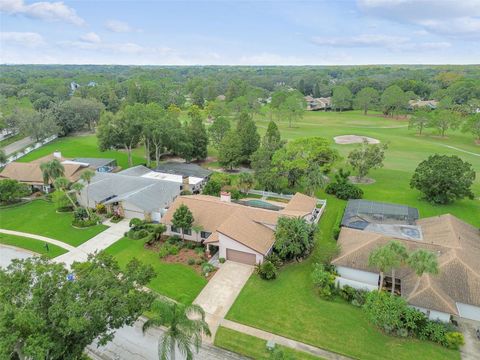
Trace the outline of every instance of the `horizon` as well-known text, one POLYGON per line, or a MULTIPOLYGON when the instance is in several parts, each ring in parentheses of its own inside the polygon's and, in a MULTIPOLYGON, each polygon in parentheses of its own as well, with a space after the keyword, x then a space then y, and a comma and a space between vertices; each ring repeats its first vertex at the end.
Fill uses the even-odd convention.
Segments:
POLYGON ((452 1, 416 0, 280 1, 157 1, 121 2, 49 1, 1 0, 0 5, 0 63, 14 65, 114 65, 137 66, 364 66, 413 65, 477 65, 480 58, 480 0, 452 1))

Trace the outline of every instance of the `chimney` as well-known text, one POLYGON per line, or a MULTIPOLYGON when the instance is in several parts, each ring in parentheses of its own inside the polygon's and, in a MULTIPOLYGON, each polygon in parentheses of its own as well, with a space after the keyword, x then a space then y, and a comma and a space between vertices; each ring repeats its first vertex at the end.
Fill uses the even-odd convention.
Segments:
POLYGON ((230 192, 226 192, 222 191, 220 194, 220 200, 224 202, 231 202, 231 194, 230 192))
POLYGON ((62 157, 62 155, 60 151, 56 150, 55 152, 54 150, 53 157, 57 159, 61 159, 62 157))
POLYGON ((182 178, 182 191, 190 191, 189 176, 187 176, 183 175, 182 178))

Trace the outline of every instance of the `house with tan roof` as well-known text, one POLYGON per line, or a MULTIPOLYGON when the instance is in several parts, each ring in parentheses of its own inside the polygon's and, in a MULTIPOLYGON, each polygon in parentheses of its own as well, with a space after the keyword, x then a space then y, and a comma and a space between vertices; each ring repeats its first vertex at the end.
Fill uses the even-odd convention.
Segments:
POLYGON ((183 204, 187 206, 193 214, 194 220, 193 227, 185 232, 185 239, 203 243, 207 245, 207 250, 214 246, 219 249, 219 257, 234 261, 253 265, 263 262, 264 257, 270 253, 275 241, 274 233, 278 218, 282 216, 293 217, 301 217, 310 223, 317 223, 322 213, 317 199, 298 193, 293 196, 288 203, 283 206, 274 207, 263 201, 235 201, 231 200, 230 194, 225 192, 219 197, 203 195, 189 195, 177 197, 167 211, 161 222, 167 225, 167 235, 181 235, 181 230, 174 227, 172 221, 175 211, 183 204))
MULTIPOLYGON (((386 244, 393 239, 401 241, 410 252, 420 248, 432 252, 438 256, 439 271, 438 275, 424 274, 420 280, 420 285, 416 287, 418 277, 407 265, 396 270, 395 291, 409 302, 408 303, 427 314, 430 318, 448 322, 452 315, 474 320, 480 321, 480 230, 464 222, 451 214, 417 220, 415 225, 399 225, 400 227, 415 228, 419 231, 413 233, 398 231, 392 232, 389 225, 386 232, 382 226, 367 227, 363 229, 343 226, 337 241, 341 251, 332 262, 336 267, 339 276, 337 280, 340 286, 348 285, 359 289, 378 290, 380 278, 378 269, 368 266, 369 255, 376 248, 386 244)), ((393 286, 391 277, 386 273, 384 285, 387 289, 393 286)))
POLYGON ((116 167, 116 160, 112 159, 82 158, 72 160, 63 157, 61 153, 57 151, 53 153, 28 163, 18 162, 12 162, 6 165, 0 175, 0 179, 12 179, 31 186, 32 190, 37 190, 48 191, 51 187, 51 182, 45 185, 42 171, 40 167, 41 164, 56 159, 64 166, 64 177, 71 182, 75 182, 79 180, 82 173, 87 169, 89 169, 100 172, 106 172, 110 171, 116 167))

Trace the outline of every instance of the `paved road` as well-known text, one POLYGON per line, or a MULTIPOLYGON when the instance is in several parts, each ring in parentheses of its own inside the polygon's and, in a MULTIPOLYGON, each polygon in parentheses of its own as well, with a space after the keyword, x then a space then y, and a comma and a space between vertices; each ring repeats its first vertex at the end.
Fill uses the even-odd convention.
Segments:
POLYGON ((10 264, 13 259, 25 259, 31 257, 35 255, 36 254, 27 250, 14 247, 6 245, 0 244, 0 267, 6 267, 10 264))
POLYGON ((27 147, 32 144, 36 142, 34 139, 30 137, 26 137, 6 146, 2 149, 6 152, 5 153, 7 156, 16 152, 23 149, 23 148, 27 147))
POLYGON ((129 230, 129 219, 125 219, 117 223, 108 223, 110 227, 84 243, 70 251, 53 259, 55 262, 64 263, 68 267, 76 261, 81 262, 87 260, 89 254, 106 249, 108 247, 123 237, 125 232, 129 230))
MULTIPOLYGON (((142 331, 143 318, 132 326, 122 328, 117 331, 113 340, 104 346, 97 348, 96 344, 93 344, 88 347, 90 357, 96 360, 158 360, 158 340, 163 333, 162 329, 155 328, 149 329, 144 335, 142 331)), ((204 343, 201 348, 198 354, 195 355, 195 360, 236 360, 247 359, 238 355, 204 343)), ((180 360, 185 359, 181 354, 177 354, 175 359, 180 360)))

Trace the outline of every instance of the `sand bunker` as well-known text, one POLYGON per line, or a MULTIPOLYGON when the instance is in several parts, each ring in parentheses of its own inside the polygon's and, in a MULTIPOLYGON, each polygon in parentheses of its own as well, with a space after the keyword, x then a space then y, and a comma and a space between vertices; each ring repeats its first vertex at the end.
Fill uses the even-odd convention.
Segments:
POLYGON ((338 144, 348 144, 361 143, 365 140, 367 140, 369 144, 378 144, 381 142, 377 139, 364 136, 350 135, 344 135, 342 136, 338 136, 334 137, 334 141, 338 144))

